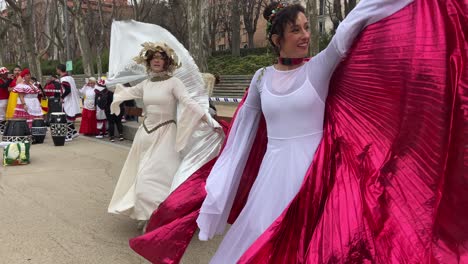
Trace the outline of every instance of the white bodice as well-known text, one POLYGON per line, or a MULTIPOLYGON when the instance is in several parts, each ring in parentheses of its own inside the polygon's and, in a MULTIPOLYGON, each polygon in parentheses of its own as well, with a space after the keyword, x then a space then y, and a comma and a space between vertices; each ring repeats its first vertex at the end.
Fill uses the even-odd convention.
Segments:
POLYGON ((268 137, 272 139, 287 139, 301 137, 314 134, 321 133, 323 129, 324 109, 325 106, 307 77, 302 85, 290 92, 282 95, 276 94, 264 83, 261 96, 261 107, 266 120, 268 137))
POLYGON ((81 91, 82 94, 84 98, 84 108, 90 110, 95 110, 95 92, 93 87, 85 86, 81 91))

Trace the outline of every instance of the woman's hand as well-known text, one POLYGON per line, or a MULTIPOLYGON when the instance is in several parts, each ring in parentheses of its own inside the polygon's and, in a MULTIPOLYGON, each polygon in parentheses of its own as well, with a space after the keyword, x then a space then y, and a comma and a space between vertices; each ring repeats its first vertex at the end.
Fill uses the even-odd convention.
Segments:
POLYGON ((27 112, 29 108, 24 102, 23 107, 26 112, 27 112))

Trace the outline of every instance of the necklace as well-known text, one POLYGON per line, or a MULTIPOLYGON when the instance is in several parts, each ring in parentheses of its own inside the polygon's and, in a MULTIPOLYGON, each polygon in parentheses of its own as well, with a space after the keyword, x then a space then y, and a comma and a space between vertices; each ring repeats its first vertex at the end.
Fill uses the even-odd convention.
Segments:
POLYGON ((162 71, 164 72, 153 72, 149 74, 150 77, 152 82, 155 82, 167 80, 171 78, 172 76, 166 71, 162 71))
POLYGON ((173 76, 165 75, 167 76, 155 76, 151 78, 151 81, 154 82, 164 81, 169 79, 173 76))
POLYGON ((278 59, 278 63, 283 65, 290 66, 302 64, 304 60, 304 58, 285 58, 279 57, 278 59))

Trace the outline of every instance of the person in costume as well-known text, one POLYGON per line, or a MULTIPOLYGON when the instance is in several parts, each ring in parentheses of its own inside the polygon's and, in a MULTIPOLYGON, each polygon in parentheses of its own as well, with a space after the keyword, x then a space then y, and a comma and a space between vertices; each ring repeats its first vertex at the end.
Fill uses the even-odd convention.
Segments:
MULTIPOLYGON (((379 263, 466 263, 468 234, 467 224, 468 153, 466 148, 468 131, 466 92, 468 88, 468 60, 466 31, 468 3, 459 0, 371 1, 362 0, 340 25, 330 45, 321 53, 300 67, 287 72, 278 72, 270 67, 254 81, 236 114, 224 149, 207 182, 207 193, 198 222, 203 236, 224 231, 227 222, 234 224, 212 262, 245 264, 272 263, 379 263), (277 140, 272 138, 272 118, 282 119, 290 115, 294 117, 282 122, 291 130, 312 125, 323 128, 323 137, 318 147, 312 143, 300 146, 300 150, 308 154, 310 148, 316 149, 313 160, 305 165, 296 163, 294 158, 285 157, 276 164, 265 166, 272 156, 271 150, 280 153, 277 140), (320 69, 333 71, 336 56, 340 64, 323 84, 329 85, 323 126, 318 124, 317 111, 303 113, 299 99, 292 107, 285 103, 308 88, 317 98, 321 87, 317 80, 323 77, 320 69), (282 174, 289 181, 302 181, 299 191, 269 225, 266 220, 267 213, 260 207, 275 202, 282 205, 273 195, 283 195, 290 183, 276 189, 276 170, 290 164, 307 167, 300 176, 295 168, 282 174), (290 74, 294 83, 299 77, 308 78, 305 85, 286 93, 274 93, 275 77, 290 74), (264 195, 258 211, 250 211, 262 188, 263 174, 267 168, 269 176, 268 188, 272 196, 264 195), (266 230, 253 241, 245 233, 239 222, 245 223, 250 232, 257 233, 259 228, 266 230), (276 105, 281 113, 272 116, 272 96, 285 102, 276 105), (298 72, 321 63, 313 75, 298 72), (261 110, 266 118, 259 117, 258 128, 254 119, 261 110), (245 125, 253 124, 256 134, 245 125), (254 141, 251 147, 240 143, 254 141), (236 259, 232 254, 243 249, 236 259), (241 247, 226 248, 227 243, 241 247), (219 170, 234 165, 235 169, 219 170), (241 233, 237 241, 234 231, 241 233)), ((153 215, 148 225, 147 234, 130 240, 130 246, 153 263, 178 263, 196 228, 193 223, 200 209, 197 204, 206 196, 192 188, 203 186, 204 176, 212 168, 207 164, 169 196, 153 215), (178 204, 185 199, 186 205, 178 204)), ((275 9, 275 18, 270 25, 271 31, 288 12, 275 9)), ((287 50, 292 47, 285 40, 280 50, 287 50)), ((290 33, 303 34, 294 29, 290 33)), ((289 155, 299 155, 294 150, 289 155)))
POLYGON ((68 127, 67 132, 66 141, 70 141, 79 135, 75 128, 75 124, 74 123, 76 119, 80 114, 80 99, 79 92, 76 86, 74 78, 67 73, 65 64, 59 64, 56 69, 57 73, 60 77, 60 81, 63 92, 61 97, 63 102, 63 109, 67 116, 68 127))
POLYGON ((81 123, 79 133, 84 135, 95 136, 97 133, 96 107, 95 102, 95 97, 96 91, 95 93, 96 80, 94 77, 90 77, 85 85, 80 90, 81 95, 84 99, 83 102, 83 106, 81 123))
POLYGON ((61 85, 59 81, 57 80, 59 79, 57 75, 54 74, 50 76, 50 77, 47 81, 45 86, 44 87, 44 93, 48 100, 48 109, 46 117, 46 124, 49 124, 50 114, 54 112, 62 112, 61 95, 61 85))
POLYGON ((7 104, 6 118, 12 118, 14 114, 16 107, 17 100, 18 96, 13 90, 16 85, 18 78, 20 78, 20 74, 22 70, 22 68, 21 67, 17 65, 13 70, 13 74, 12 81, 10 84, 9 91, 10 92, 9 97, 8 106, 7 104))
POLYGON ((119 84, 116 87, 111 106, 111 113, 119 115, 121 110, 120 104, 127 100, 143 99, 145 118, 136 134, 127 159, 125 163, 108 209, 110 213, 129 215, 132 219, 141 220, 140 225, 141 229, 157 207, 169 194, 172 186, 176 180, 175 175, 181 163, 181 156, 180 151, 184 149, 193 131, 200 122, 208 122, 213 127, 218 127, 210 121, 209 114, 202 109, 199 104, 189 96, 184 85, 181 80, 173 76, 175 70, 180 66, 178 56, 171 47, 164 43, 147 42, 142 44, 143 48, 138 56, 133 59, 138 63, 145 65, 148 73, 148 78, 135 86, 126 88, 119 84))
POLYGON ((231 135, 223 152, 214 166, 206 184, 207 196, 202 206, 197 222, 200 228, 200 240, 211 239, 216 234, 223 234, 226 228, 227 216, 239 184, 239 174, 244 168, 261 116, 265 116, 267 128, 268 144, 260 169, 250 192, 246 205, 224 238, 216 253, 210 263, 236 263, 253 242, 265 231, 282 212, 298 192, 308 168, 313 160, 315 152, 322 138, 325 104, 331 76, 338 63, 343 59, 354 40, 364 27, 393 13, 407 5, 411 1, 370 1, 362 0, 342 23, 328 47, 308 62, 303 61, 308 53, 310 36, 309 25, 304 8, 298 4, 271 3, 264 11, 264 17, 268 22, 268 38, 279 58, 275 65, 258 70, 252 80, 246 101, 231 130, 231 135), (306 118, 312 121, 306 123, 306 118))
POLYGON ((18 79, 17 83, 12 91, 18 94, 17 102, 14 114, 14 118, 26 119, 29 127, 31 128, 33 119, 36 118, 43 117, 42 109, 39 101, 38 96, 41 92, 38 87, 35 86, 32 81, 31 76, 29 69, 25 68, 20 75, 21 79, 18 79))
POLYGON ((13 80, 9 78, 8 77, 9 70, 5 67, 1 67, 0 70, 0 134, 3 134, 4 128, 5 127, 6 111, 8 103, 9 93, 9 89, 10 84, 13 80))
MULTIPOLYGON (((121 103, 120 102, 119 109, 120 111, 118 115, 111 113, 111 105, 114 99, 114 93, 110 90, 105 89, 107 90, 107 99, 103 102, 104 104, 105 113, 109 126, 108 130, 109 134, 109 138, 111 142, 115 142, 115 128, 117 128, 119 142, 124 140, 123 131, 122 118, 124 114, 124 108, 125 102, 121 103)), ((101 80, 101 84, 105 86, 106 85, 105 80, 101 80)))
POLYGON ((96 137, 97 138, 102 139, 106 134, 106 125, 107 121, 106 112, 105 112, 108 102, 107 102, 109 95, 108 96, 109 91, 106 86, 105 81, 104 79, 100 79, 97 85, 94 90, 95 92, 96 117, 97 121, 97 129, 98 133, 96 137))

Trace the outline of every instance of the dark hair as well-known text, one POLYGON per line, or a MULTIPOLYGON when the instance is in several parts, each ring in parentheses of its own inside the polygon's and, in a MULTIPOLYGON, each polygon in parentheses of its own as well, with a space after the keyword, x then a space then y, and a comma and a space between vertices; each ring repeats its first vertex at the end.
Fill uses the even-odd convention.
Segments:
POLYGON ((19 68, 18 69, 22 70, 22 67, 18 65, 16 65, 13 69, 19 68))
POLYGON ((58 79, 58 76, 55 74, 53 74, 50 76, 56 79, 58 79))
POLYGON ((58 64, 56 68, 57 69, 61 71, 62 72, 66 72, 66 65, 62 64, 58 64))
MULTIPOLYGON (((278 55, 280 51, 280 47, 276 46, 272 39, 272 35, 275 34, 279 35, 280 42, 284 37, 284 32, 287 25, 291 23, 295 24, 297 17, 300 12, 305 14, 305 10, 303 6, 299 4, 293 4, 285 7, 278 12, 274 16, 273 21, 270 21, 271 25, 270 32, 268 32, 268 40, 278 55)), ((267 21, 271 18, 270 17, 279 4, 278 2, 273 2, 267 6, 264 11, 263 16, 267 21)))
POLYGON ((146 62, 148 70, 149 69, 151 68, 151 64, 150 63, 157 53, 161 54, 165 63, 164 66, 164 70, 168 70, 170 66, 172 63, 172 61, 167 54, 163 51, 157 51, 155 52, 151 50, 148 50, 146 53, 146 58, 147 56, 146 62))

